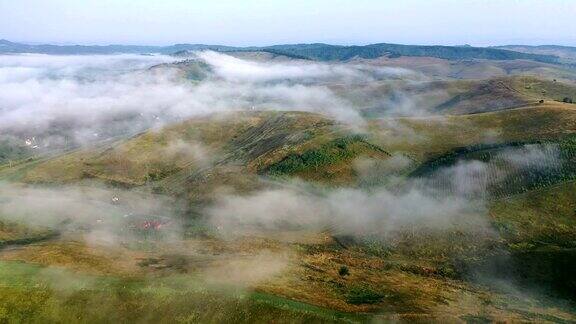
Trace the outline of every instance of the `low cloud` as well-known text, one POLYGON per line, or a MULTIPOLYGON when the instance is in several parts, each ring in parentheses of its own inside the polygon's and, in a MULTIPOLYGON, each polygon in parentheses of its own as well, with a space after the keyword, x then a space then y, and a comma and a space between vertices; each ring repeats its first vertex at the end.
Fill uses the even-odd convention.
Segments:
POLYGON ((113 138, 130 136, 150 128, 158 127, 197 116, 226 111, 247 110, 275 110, 306 111, 324 114, 343 123, 364 127, 361 110, 385 102, 386 110, 410 115, 418 111, 418 103, 414 101, 388 99, 376 89, 369 90, 363 85, 390 80, 412 78, 410 70, 365 65, 358 63, 322 63, 297 60, 279 63, 250 61, 219 53, 207 51, 197 53, 195 58, 186 63, 171 65, 165 63, 177 63, 176 59, 168 56, 120 55, 57 56, 33 54, 0 56, 0 135, 18 137, 23 144, 27 138, 36 137, 35 151, 42 152, 65 147, 69 148, 113 138), (186 80, 186 69, 189 64, 201 64, 195 68, 205 69, 202 79, 198 81, 186 80))
MULTIPOLYGON (((347 82, 357 81, 361 81, 365 82, 373 79, 370 71, 361 69, 354 66, 348 66, 340 64, 333 64, 306 62, 290 63, 272 63, 249 61, 236 58, 232 56, 209 51, 205 51, 197 54, 200 59, 213 67, 217 76, 229 81, 240 82, 265 82, 289 80, 296 82, 336 80, 347 82)), ((380 75, 388 75, 384 70, 380 75)))
MULTIPOLYGON (((264 190, 248 196, 227 195, 221 196, 217 204, 206 211, 223 236, 232 236, 255 232, 257 230, 278 230, 310 228, 318 230, 328 230, 334 234, 360 237, 368 235, 375 235, 385 238, 393 236, 396 232, 413 228, 425 231, 443 231, 449 229, 457 229, 467 231, 486 230, 488 226, 484 201, 471 199, 464 195, 439 195, 437 187, 421 187, 420 178, 404 185, 402 190, 381 188, 370 190, 351 188, 333 189, 323 193, 315 194, 308 193, 305 189, 297 190, 290 188, 264 190)), ((460 172, 454 182, 466 182, 465 178, 470 174, 460 172)))
POLYGON ((151 66, 172 62, 173 58, 162 56, 119 55, 103 56, 71 56, 19 55, 1 56, 0 65, 0 133, 18 136, 22 141, 35 135, 39 149, 69 145, 80 145, 118 136, 128 136, 152 127, 156 127, 193 117, 217 112, 239 110, 296 110, 323 113, 346 123, 358 123, 362 121, 359 114, 350 102, 317 81, 322 78, 347 82, 349 77, 364 78, 367 74, 356 69, 339 65, 288 63, 276 64, 256 63, 217 53, 205 52, 198 55, 216 71, 208 78, 199 82, 186 82, 177 69, 165 68, 146 69, 151 66))
POLYGON ((118 245, 122 243, 129 243, 139 239, 139 232, 154 232, 159 227, 165 227, 160 238, 174 240, 182 236, 182 229, 175 214, 176 204, 169 198, 150 194, 93 186, 73 186, 54 188, 39 187, 4 183, 0 185, 0 220, 18 223, 34 227, 49 228, 62 233, 72 232, 81 233, 88 243, 99 245, 118 245))
MULTIPOLYGON (((357 236, 376 235, 384 238, 394 236, 396 232, 414 229, 431 232, 457 230, 466 232, 491 231, 487 210, 487 203, 492 194, 491 189, 507 181, 509 177, 529 178, 534 167, 550 171, 560 166, 558 149, 550 145, 529 145, 519 148, 506 149, 495 154, 495 158, 487 163, 477 160, 460 161, 451 166, 441 168, 421 177, 392 181, 392 186, 367 189, 351 188, 330 189, 314 194, 297 183, 289 187, 260 191, 250 195, 222 195, 214 206, 208 208, 207 213, 223 236, 234 236, 257 231, 310 228, 318 230, 328 230, 335 234, 357 236)), ((399 155, 392 158, 388 164, 376 165, 372 160, 358 160, 355 164, 361 176, 378 177, 378 172, 389 173, 400 172, 411 165, 411 160, 399 155)))

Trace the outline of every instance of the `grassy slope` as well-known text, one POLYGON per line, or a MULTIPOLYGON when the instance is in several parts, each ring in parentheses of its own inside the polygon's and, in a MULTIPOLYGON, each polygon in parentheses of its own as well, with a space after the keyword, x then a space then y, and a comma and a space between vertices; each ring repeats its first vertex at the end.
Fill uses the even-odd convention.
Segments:
POLYGON ((440 59, 429 57, 403 57, 395 58, 381 57, 381 58, 366 60, 359 59, 355 60, 369 65, 404 68, 409 70, 416 71, 434 79, 481 80, 493 78, 517 76, 535 76, 545 78, 552 80, 554 78, 568 82, 574 82, 576 79, 576 72, 574 68, 559 65, 542 63, 529 60, 514 60, 504 61, 482 60, 469 60, 453 61, 440 59))
POLYGON ((534 249, 542 246, 555 247, 576 248, 576 220, 574 216, 576 212, 576 182, 567 182, 552 187, 540 189, 494 202, 491 208, 491 215, 497 223, 503 225, 499 227, 511 245, 523 244, 524 248, 534 249))
POLYGON ((422 81, 416 82, 400 80, 385 80, 357 86, 353 86, 342 84, 330 84, 329 88, 354 104, 366 118, 376 118, 388 114, 392 111, 400 114, 405 113, 409 113, 415 106, 419 111, 426 112, 434 112, 436 107, 458 95, 470 91, 477 82, 475 81, 422 81))
POLYGON ((0 220, 0 248, 12 245, 23 245, 54 238, 57 234, 56 232, 46 229, 38 228, 34 228, 13 222, 0 220))
POLYGON ((572 98, 576 98, 576 86, 571 83, 565 83, 548 79, 543 79, 532 77, 519 77, 511 79, 511 87, 522 94, 537 99, 547 99, 561 101, 566 97, 572 98))
POLYGON ((538 100, 536 100, 522 96, 511 84, 511 79, 500 78, 496 78, 474 84, 469 91, 460 94, 437 106, 436 110, 443 113, 462 114, 484 112, 519 107, 538 100))
POLYGON ((356 135, 346 137, 338 138, 322 145, 315 149, 308 150, 302 154, 292 153, 281 160, 267 167, 263 172, 278 176, 297 176, 306 180, 321 180, 326 179, 344 184, 353 182, 351 178, 354 174, 353 166, 350 162, 361 156, 365 158, 376 159, 387 159, 389 154, 373 144, 368 143, 364 137, 356 135))
MULTIPOLYGON (((576 230, 574 219, 574 183, 560 183, 551 187, 547 184, 544 188, 531 191, 502 200, 497 200, 490 204, 490 215, 495 226, 502 235, 506 248, 511 253, 497 252, 492 258, 504 258, 506 264, 499 269, 505 274, 510 264, 515 264, 512 277, 519 278, 526 285, 543 286, 567 298, 573 299, 574 283, 570 271, 574 266, 574 249, 576 230)), ((551 141, 562 144, 570 139, 576 130, 576 106, 552 102, 519 109, 471 115, 440 117, 436 119, 408 118, 380 121, 376 131, 382 135, 380 145, 390 152, 405 152, 420 161, 426 161, 442 155, 451 156, 453 150, 480 144, 498 145, 513 142, 551 141)), ((425 246, 419 247, 412 242, 407 241, 408 250, 401 253, 403 255, 435 246, 448 248, 456 243, 428 240, 425 246)), ((429 255, 437 262, 428 266, 435 268, 444 263, 436 251, 429 255)), ((466 242, 461 242, 456 244, 466 246, 466 242)), ((475 249, 473 244, 465 249, 475 249)), ((472 153, 478 158, 478 153, 472 153)))
MULTIPOLYGON (((508 196, 576 179, 576 137, 572 134, 559 139, 529 142, 514 142, 495 144, 485 144, 459 148, 437 158, 428 161, 420 165, 410 175, 414 177, 429 176, 444 168, 453 166, 462 161, 483 161, 487 167, 486 178, 489 183, 488 188, 489 193, 492 198, 508 196), (536 149, 542 156, 536 161, 524 161, 526 168, 518 172, 515 165, 505 158, 512 152, 523 152, 527 155, 530 149, 536 149), (506 177, 502 177, 498 170, 506 170, 506 177)), ((450 182, 450 179, 439 179, 438 184, 450 182)))
POLYGON ((509 257, 515 266, 514 272, 525 285, 538 286, 570 299, 575 300, 576 282, 573 272, 576 262, 576 185, 573 181, 537 190, 503 200, 493 202, 490 208, 490 215, 509 248, 509 257))
POLYGON ((486 112, 514 108, 536 103, 541 100, 553 100, 562 101, 564 97, 574 98, 576 95, 576 86, 571 83, 564 83, 546 79, 541 79, 528 76, 523 77, 501 78, 496 78, 474 83, 469 91, 457 95, 445 102, 437 106, 435 110, 445 113, 460 114, 486 112))
MULTIPOLYGON (((269 166, 282 160, 288 156, 312 152, 339 138, 345 138, 350 132, 328 119, 313 114, 292 112, 280 113, 241 113, 225 116, 197 119, 167 128, 161 131, 151 131, 115 146, 94 150, 79 151, 41 163, 26 173, 23 180, 32 183, 72 183, 87 179, 95 179, 112 184, 130 187, 144 185, 148 183, 157 182, 160 188, 169 191, 187 182, 205 177, 208 172, 216 173, 223 176, 213 180, 225 181, 226 175, 242 171, 248 176, 256 177, 258 173, 265 173, 269 166)), ((352 160, 361 155, 380 158, 388 157, 380 149, 366 142, 362 142, 355 146, 344 149, 346 157, 341 159, 325 161, 323 167, 331 167, 335 171, 324 176, 317 176, 315 180, 328 183, 345 177, 347 183, 354 181, 354 171, 351 166, 352 160)))
MULTIPOLYGON (((95 299, 101 300, 95 310, 107 309, 117 315, 143 320, 152 315, 147 310, 170 317, 174 314, 195 314, 207 320, 211 318, 224 319, 236 316, 240 320, 249 320, 254 316, 268 318, 266 313, 282 311, 289 318, 299 318, 304 315, 314 318, 355 318, 309 305, 317 305, 346 312, 378 312, 406 320, 439 318, 452 321, 473 315, 491 319, 516 320, 569 319, 571 315, 560 309, 546 309, 546 305, 538 305, 536 300, 498 294, 481 287, 447 277, 436 271, 435 264, 425 258, 415 263, 414 259, 395 254, 383 257, 355 248, 344 250, 328 241, 318 244, 296 245, 298 253, 289 269, 273 279, 257 284, 256 291, 265 293, 253 295, 253 288, 234 291, 234 286, 208 286, 197 273, 198 264, 192 259, 190 265, 184 265, 185 272, 175 269, 155 270, 122 268, 122 263, 129 255, 116 256, 112 251, 100 251, 70 243, 52 243, 13 252, 2 258, 43 264, 63 266, 82 272, 67 278, 105 275, 115 284, 78 278, 63 287, 56 285, 59 281, 53 272, 61 270, 50 267, 42 271, 8 283, 2 282, 7 289, 2 298, 16 304, 11 311, 46 316, 46 311, 61 311, 61 305, 77 304, 72 310, 75 315, 95 299), (44 299, 31 301, 25 310, 17 304, 18 296, 30 291, 30 286, 20 285, 21 279, 48 282, 35 288, 44 295, 44 299), (260 310, 252 308, 252 296, 265 303, 260 310), (344 265, 348 267, 350 275, 340 276, 337 270, 344 265), (197 314, 196 307, 206 308, 206 315, 197 314), (238 300, 238 294, 251 296, 251 298, 238 300), (206 303, 197 304, 196 298, 206 299, 206 303), (273 298, 269 293, 287 298, 273 298), (47 299, 49 307, 42 308, 47 299), (290 300, 304 301, 305 303, 291 302, 290 300), (221 314, 210 313, 219 309, 221 314), (183 303, 175 309, 172 305, 183 303), (74 283, 81 286, 74 289, 74 283), (231 288, 232 295, 226 293, 231 288), (125 305, 134 305, 133 309, 125 305)), ((236 242, 224 247, 218 242, 203 242, 205 246, 215 245, 209 254, 230 258, 230 248, 249 254, 262 247, 277 249, 282 247, 272 242, 236 242)), ((18 263, 2 263, 5 271, 18 272, 23 266, 18 263)), ((245 270, 235 269, 229 275, 240 273, 245 270)), ((96 316, 89 310, 87 316, 96 316)))
POLYGON ((419 118, 380 119, 372 122, 371 128, 379 145, 389 152, 405 152, 421 162, 436 157, 456 148, 486 143, 523 142, 561 138, 576 131, 576 105, 553 102, 546 102, 542 104, 536 104, 522 108, 481 114, 419 118))
POLYGON ((257 317, 267 321, 276 316, 281 316, 290 322, 308 320, 351 321, 364 321, 373 316, 351 315, 346 313, 376 312, 381 319, 456 321, 472 316, 496 320, 566 320, 573 317, 565 310, 547 307, 528 297, 516 297, 492 292, 484 287, 453 279, 437 270, 438 264, 429 257, 411 257, 397 252, 387 255, 378 255, 361 247, 343 249, 327 238, 316 243, 288 244, 269 240, 245 239, 226 242, 208 239, 189 242, 191 248, 202 246, 204 252, 192 254, 176 263, 167 262, 175 255, 161 247, 147 251, 125 249, 121 251, 88 246, 76 241, 48 242, 2 253, 0 264, 0 298, 5 306, 0 314, 14 320, 44 320, 77 316, 87 321, 100 321, 109 316, 121 321, 154 321, 158 316, 177 321, 185 317, 198 321, 220 321, 234 319, 238 321, 254 321, 257 317), (233 262, 239 266, 227 270, 227 277, 241 276, 244 271, 234 259, 234 251, 242 253, 242 259, 265 250, 294 252, 292 265, 272 278, 246 287, 223 284, 216 285, 204 279, 205 273, 218 272, 217 264, 233 262), (349 274, 344 277, 338 273, 342 266, 349 268, 349 274), (142 260, 161 260, 159 265, 142 260), (38 264, 42 267, 25 264, 11 260, 38 264), (30 295, 25 304, 21 301, 24 295, 30 295))
POLYGON ((472 113, 478 113, 511 109, 536 104, 541 100, 550 101, 561 101, 565 98, 576 98, 576 84, 572 82, 553 81, 553 78, 538 78, 530 76, 516 76, 512 77, 503 77, 457 80, 427 81, 384 80, 363 85, 355 86, 333 84, 329 87, 335 92, 353 103, 363 115, 369 118, 375 118, 388 116, 392 113, 398 115, 420 113, 428 115, 445 114, 458 115, 472 113))
MULTIPOLYGON (((172 127, 160 133, 148 133, 113 148, 89 152, 79 152, 40 164, 25 174, 24 179, 33 182, 75 182, 84 178, 86 172, 92 172, 90 177, 128 186, 146 184, 151 164, 174 171, 157 183, 169 187, 179 186, 183 183, 190 188, 189 195, 209 194, 210 188, 230 183, 253 190, 254 184, 235 172, 247 172, 249 178, 268 172, 293 157, 328 157, 329 164, 311 164, 312 168, 328 169, 351 163, 348 155, 383 154, 362 141, 343 141, 348 134, 328 120, 316 115, 295 113, 243 114, 240 119, 209 119, 192 121, 172 127), (202 144, 216 156, 208 170, 185 159, 178 166, 177 159, 155 161, 159 154, 149 154, 169 142, 171 137, 202 144), (199 179, 211 179, 201 191, 192 184, 199 179), (117 167, 123 159, 128 160, 129 174, 117 167), (341 143, 348 153, 341 155, 341 143), (59 174, 62 166, 70 169, 59 174)), ((315 244, 299 244, 283 247, 298 253, 296 266, 276 280, 258 285, 257 290, 343 311, 382 311, 392 313, 404 320, 427 319, 462 320, 472 316, 485 319, 544 320, 560 321, 574 318, 562 310, 544 307, 534 300, 517 300, 461 281, 451 261, 442 254, 449 249, 480 251, 485 250, 470 236, 453 234, 423 239, 411 236, 405 237, 395 250, 381 250, 378 245, 360 244, 349 249, 343 249, 330 240, 315 244), (337 271, 344 264, 350 271, 350 276, 340 276, 337 271)), ((52 290, 35 290, 26 308, 19 307, 23 295, 31 292, 31 288, 9 286, 2 297, 8 303, 16 303, 7 316, 17 319, 36 318, 40 320, 63 316, 61 311, 95 320, 103 312, 118 314, 119 320, 152 319, 159 314, 197 314, 190 320, 214 317, 220 320, 232 318, 249 320, 269 314, 302 320, 318 320, 318 308, 303 314, 298 309, 285 312, 288 303, 280 302, 273 307, 219 297, 213 298, 210 292, 200 298, 210 301, 211 309, 225 309, 217 314, 185 311, 186 305, 202 308, 207 304, 198 304, 199 294, 164 289, 159 297, 148 288, 143 290, 137 284, 129 289, 90 289, 76 293, 68 300, 52 290), (94 313, 81 314, 94 297, 110 300, 94 313), (230 308, 224 307, 218 299, 235 306, 230 308), (46 314, 52 308, 56 314, 46 314)), ((391 152, 404 152, 423 160, 449 151, 457 147, 476 144, 495 139, 505 141, 561 138, 575 128, 576 116, 573 106, 557 103, 546 103, 529 108, 466 116, 451 116, 435 119, 398 119, 373 127, 375 135, 370 138, 379 140, 383 148, 391 152)), ((490 211, 500 229, 519 228, 529 234, 504 236, 511 246, 522 248, 542 239, 539 235, 549 238, 558 234, 554 230, 552 198, 546 198, 547 207, 532 206, 527 210, 515 211, 514 204, 495 204, 490 211), (533 224, 523 225, 524 213, 530 214, 533 224), (548 220, 538 218, 542 210, 549 213, 548 220)), ((83 271, 92 268, 105 273, 121 259, 136 259, 133 254, 111 261, 99 253, 92 262, 83 246, 65 243, 32 246, 2 257, 48 265, 55 264, 83 271)), ((562 212, 565 243, 570 241, 574 226, 569 221, 571 191, 565 190, 562 199, 567 202, 562 212)), ((299 170, 285 174, 304 174, 299 170)), ((518 206, 524 206, 525 202, 517 200, 518 206)), ((335 178, 345 177, 343 172, 335 178)))
POLYGON ((83 275, 59 269, 48 269, 40 267, 8 262, 0 262, 0 320, 8 322, 77 322, 102 323, 111 321, 122 323, 149 322, 176 322, 180 323, 201 322, 215 323, 233 321, 265 323, 272 321, 289 322, 348 321, 356 317, 305 305, 262 294, 252 294, 240 291, 230 291, 210 288, 191 277, 174 276, 157 280, 138 280, 124 281, 111 277, 83 275))

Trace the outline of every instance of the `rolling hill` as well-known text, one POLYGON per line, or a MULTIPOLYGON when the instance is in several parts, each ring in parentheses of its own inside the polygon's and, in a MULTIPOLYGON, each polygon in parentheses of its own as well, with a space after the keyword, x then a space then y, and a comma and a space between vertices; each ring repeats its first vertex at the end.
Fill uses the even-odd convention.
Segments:
MULTIPOLYGON (((29 319, 48 319, 55 315, 44 312, 43 303, 71 302, 74 314, 86 306, 82 302, 107 297, 98 309, 112 310, 124 319, 139 318, 132 310, 118 310, 128 299, 138 307, 156 303, 156 313, 171 317, 181 313, 180 307, 206 308, 210 319, 212 307, 226 307, 221 318, 260 316, 265 312, 302 320, 364 321, 369 317, 386 319, 390 317, 357 313, 385 312, 407 321, 422 318, 433 320, 464 320, 468 318, 550 321, 570 320, 572 315, 564 310, 535 306, 534 299, 510 299, 509 295, 480 284, 468 277, 477 271, 489 273, 492 262, 511 252, 513 263, 506 262, 506 276, 523 278, 520 282, 526 287, 537 285, 554 296, 573 297, 569 288, 573 284, 568 273, 558 273, 542 281, 543 272, 533 264, 535 259, 544 260, 549 268, 573 262, 572 244, 575 228, 571 219, 571 183, 555 182, 523 193, 491 201, 489 209, 492 224, 503 240, 493 234, 447 233, 412 235, 404 232, 391 247, 368 238, 348 241, 329 232, 289 234, 290 230, 259 238, 247 237, 224 241, 199 228, 198 219, 190 217, 185 244, 200 244, 208 250, 187 256, 158 242, 145 249, 130 247, 108 250, 104 247, 87 245, 76 231, 97 226, 89 222, 79 229, 60 229, 60 239, 49 240, 20 225, 3 224, 3 230, 10 239, 37 237, 40 242, 0 253, 1 269, 26 280, 42 266, 57 264, 76 271, 64 277, 87 276, 93 284, 89 288, 59 297, 50 290, 35 290, 28 313, 29 319), (227 292, 208 287, 201 291, 180 287, 177 294, 174 285, 191 274, 234 257, 239 252, 246 256, 233 272, 242 272, 242 265, 253 257, 260 262, 269 262, 257 255, 264 250, 280 251, 300 260, 275 279, 256 283, 254 292, 241 302, 227 292), (474 303, 486 303, 479 316, 477 310, 460 301, 463 295, 474 303), (554 207, 557 198, 568 203, 560 210, 554 207), (122 294, 122 299, 110 298, 111 290, 122 294), (163 286, 164 298, 152 292, 163 286), (210 304, 194 304, 200 296, 210 304), (129 287, 125 282, 124 276, 131 277, 129 287), (13 263, 18 260, 37 265, 13 263), (141 279, 151 275, 158 279, 141 279)), ((457 159, 469 159, 461 148, 485 144, 490 132, 500 133, 499 141, 532 143, 537 140, 564 141, 575 129, 576 111, 571 105, 551 102, 526 108, 479 114, 429 118, 409 118, 373 120, 367 133, 359 134, 323 116, 296 112, 243 112, 199 118, 97 148, 76 151, 42 161, 26 162, 23 169, 0 171, 3 178, 16 172, 21 182, 52 187, 56 185, 92 186, 95 181, 112 188, 130 188, 185 198, 190 204, 182 216, 191 217, 201 212, 200 205, 210 205, 220 187, 242 195, 264 188, 273 188, 295 176, 326 188, 365 185, 358 177, 354 161, 364 158, 385 162, 397 154, 412 156, 416 164, 406 165, 408 171, 422 163, 431 163, 446 153, 457 159), (414 135, 409 142, 402 130, 428 139, 419 144, 414 135)), ((2 292, 0 299, 9 304, 36 283, 31 281, 20 288, 2 292)), ((94 319, 98 314, 89 311, 81 318, 94 319)))
POLYGON ((303 179, 334 185, 352 184, 358 180, 353 167, 353 161, 360 156, 376 159, 388 159, 389 154, 360 135, 356 135, 345 127, 331 120, 316 114, 293 112, 254 112, 202 118, 169 127, 161 132, 151 131, 116 145, 86 151, 82 150, 43 162, 26 171, 21 180, 30 183, 76 183, 82 181, 98 181, 128 188, 149 185, 159 192, 182 194, 182 190, 189 190, 188 194, 191 201, 203 201, 214 194, 210 191, 226 185, 241 191, 258 189, 258 176, 263 175, 273 175, 279 177, 297 176, 303 179), (202 182, 202 188, 197 187, 202 182))
POLYGON ((501 49, 453 46, 429 46, 386 44, 375 44, 363 46, 340 46, 324 44, 311 44, 277 45, 265 47, 233 47, 217 45, 191 44, 179 44, 168 46, 145 46, 123 45, 92 46, 88 45, 31 45, 12 42, 5 40, 0 40, 0 53, 35 53, 69 55, 86 54, 155 53, 170 54, 185 51, 210 50, 222 52, 247 51, 259 51, 301 59, 306 59, 324 61, 344 61, 356 58, 364 58, 368 59, 389 56, 395 57, 400 56, 433 57, 452 60, 472 59, 509 60, 525 59, 549 63, 557 63, 557 57, 552 55, 530 54, 501 49))
MULTIPOLYGON (((576 285, 572 271, 576 261, 575 184, 576 106, 563 99, 576 97, 573 71, 551 62, 552 58, 499 50, 462 47, 410 47, 386 44, 352 47, 311 44, 242 49, 210 48, 265 65, 310 64, 343 68, 410 68, 412 74, 347 82, 337 78, 305 83, 330 92, 365 117, 362 124, 349 125, 329 115, 301 111, 237 110, 196 116, 135 133, 115 130, 88 144, 37 151, 18 133, 0 139, 0 322, 105 322, 169 321, 174 322, 370 322, 575 322, 576 285), (485 189, 478 198, 468 187, 485 189)), ((195 86, 216 79, 212 66, 181 53, 184 61, 154 66, 145 72, 175 71, 181 82, 195 86)), ((163 50, 158 48, 78 47, 78 53, 163 50)), ((29 51, 73 52, 75 48, 38 46, 29 51)), ((196 49, 185 44, 165 51, 196 49)), ((125 125, 142 120, 129 115, 125 125)), ((233 86, 227 80, 217 86, 233 86)), ((3 41, 5 47, 19 46, 3 41)))
POLYGON ((563 61, 567 63, 572 65, 576 63, 576 47, 569 46, 547 45, 532 46, 522 45, 508 45, 504 46, 498 46, 494 48, 509 50, 524 53, 534 54, 538 54, 551 55, 559 57, 563 61))
POLYGON ((384 56, 390 56, 394 57, 401 56, 430 57, 453 60, 476 59, 501 60, 530 59, 537 61, 550 63, 554 63, 558 60, 555 56, 549 55, 522 54, 518 52, 504 50, 494 51, 494 49, 484 48, 452 46, 427 46, 409 45, 389 44, 383 43, 363 46, 334 46, 323 44, 315 44, 307 46, 299 45, 280 45, 269 47, 279 53, 285 53, 322 61, 343 61, 358 58, 376 58, 384 56))

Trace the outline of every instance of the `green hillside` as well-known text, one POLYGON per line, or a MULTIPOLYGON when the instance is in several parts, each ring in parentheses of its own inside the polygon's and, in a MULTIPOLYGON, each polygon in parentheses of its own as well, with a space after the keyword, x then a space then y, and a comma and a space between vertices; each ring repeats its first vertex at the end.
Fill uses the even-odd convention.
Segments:
POLYGON ((402 56, 433 57, 452 60, 473 59, 505 60, 526 59, 530 59, 542 62, 553 63, 557 61, 557 57, 550 55, 543 55, 529 54, 504 50, 500 50, 489 48, 446 46, 428 46, 408 45, 390 44, 382 43, 363 46, 335 46, 323 44, 299 45, 282 45, 272 46, 266 49, 272 49, 277 53, 295 55, 311 59, 325 61, 339 61, 348 60, 354 58, 362 58, 369 59, 384 56, 402 56))
MULTIPOLYGON (((435 159, 427 162, 418 167, 411 175, 415 177, 424 177, 435 174, 445 168, 454 166, 460 163, 479 161, 486 163, 486 169, 482 177, 488 184, 488 192, 491 197, 504 197, 544 187, 548 187, 563 182, 576 180, 576 138, 574 134, 556 141, 546 141, 521 143, 517 142, 497 144, 488 144, 459 148, 435 159), (529 161, 525 161, 522 169, 515 165, 514 154, 529 154, 533 152, 536 156, 529 161), (505 177, 501 174, 505 172, 505 177)), ((437 186, 445 187, 452 179, 437 179, 437 186)), ((454 188, 445 188, 449 192, 454 188)))
POLYGON ((448 153, 452 150, 463 147, 486 143, 527 142, 561 138, 576 131, 576 105, 553 102, 546 102, 542 104, 535 104, 520 108, 493 112, 464 115, 456 115, 425 117, 386 118, 372 121, 370 125, 371 131, 376 134, 377 143, 386 150, 390 152, 405 152, 418 160, 423 161, 448 153))
POLYGON ((107 184, 127 188, 146 186, 158 192, 180 195, 185 194, 193 201, 203 202, 212 199, 212 191, 225 185, 241 192, 250 191, 259 187, 258 182, 259 175, 268 175, 276 177, 293 176, 327 185, 356 184, 358 178, 353 166, 355 160, 362 157, 384 160, 389 158, 389 154, 336 122, 316 114, 293 112, 257 112, 253 113, 237 113, 226 116, 218 116, 196 119, 169 127, 161 132, 150 131, 119 144, 109 145, 95 149, 78 151, 39 163, 21 174, 21 180, 28 183, 43 184, 68 184, 97 181, 107 184))
POLYGON ((367 59, 385 56, 401 56, 434 57, 452 60, 473 59, 506 60, 526 59, 549 63, 554 63, 558 62, 558 57, 553 55, 533 54, 493 48, 450 46, 431 46, 388 44, 384 43, 361 46, 342 46, 323 44, 306 44, 278 45, 263 47, 236 47, 217 45, 191 44, 177 44, 169 46, 141 46, 119 45, 96 46, 74 45, 52 45, 48 44, 32 45, 17 43, 4 40, 0 40, 0 53, 35 53, 68 55, 75 54, 106 54, 129 53, 156 53, 171 54, 186 51, 210 50, 222 52, 245 51, 262 51, 294 58, 327 61, 343 61, 358 57, 367 59))
MULTIPOLYGON (((178 321, 272 321, 280 317, 288 322, 445 321, 569 322, 575 320, 573 279, 569 271, 576 260, 573 252, 576 229, 574 218, 574 132, 576 128, 576 106, 548 100, 518 108, 485 113, 421 117, 371 119, 364 130, 353 129, 322 115, 302 112, 238 112, 200 117, 118 141, 54 156, 21 161, 16 166, 0 168, 0 178, 33 189, 75 188, 80 191, 99 187, 95 204, 108 210, 100 219, 64 220, 48 230, 11 222, 2 214, 0 232, 5 248, 0 251, 0 319, 10 321, 49 321, 67 319, 98 323, 112 314, 117 321, 161 320, 178 321), (559 168, 535 173, 519 172, 512 182, 496 183, 486 204, 485 226, 431 230, 408 226, 391 229, 384 238, 369 234, 353 237, 341 234, 337 227, 320 229, 285 227, 255 230, 254 234, 222 238, 203 213, 222 195, 236 195, 240 200, 263 189, 296 188, 319 199, 335 189, 354 188, 367 191, 401 190, 403 182, 427 176, 463 161, 481 161, 496 168, 511 168, 501 161, 503 153, 529 147, 551 145, 554 149, 544 149, 544 158, 558 155, 559 168), (136 215, 124 214, 123 207, 161 197, 173 199, 173 218, 164 223, 167 232, 179 223, 183 226, 172 236, 142 228, 141 222, 157 221, 153 211, 136 215), (108 236, 121 233, 121 244, 106 245, 108 236), (510 289, 482 279, 504 280, 511 285, 510 289), (117 194, 119 202, 109 202, 117 194), (307 186, 295 185, 296 179, 307 186)), ((549 86, 533 78, 518 97, 524 98, 549 86)), ((563 95, 572 89, 553 90, 563 95)), ((509 81, 524 84, 522 79, 509 81)))

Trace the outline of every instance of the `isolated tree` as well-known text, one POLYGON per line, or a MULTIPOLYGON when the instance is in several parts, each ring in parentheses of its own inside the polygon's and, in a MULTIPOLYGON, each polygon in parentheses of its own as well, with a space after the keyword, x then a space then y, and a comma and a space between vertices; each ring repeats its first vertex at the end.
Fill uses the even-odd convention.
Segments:
POLYGON ((349 268, 346 266, 344 265, 340 267, 339 271, 339 275, 343 277, 349 275, 350 271, 349 273, 349 268))

